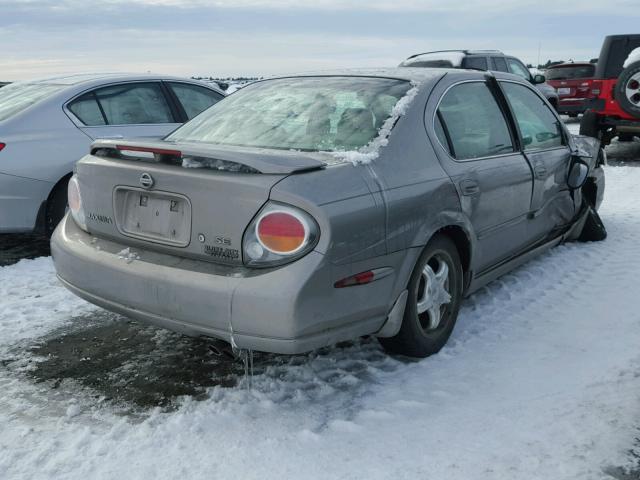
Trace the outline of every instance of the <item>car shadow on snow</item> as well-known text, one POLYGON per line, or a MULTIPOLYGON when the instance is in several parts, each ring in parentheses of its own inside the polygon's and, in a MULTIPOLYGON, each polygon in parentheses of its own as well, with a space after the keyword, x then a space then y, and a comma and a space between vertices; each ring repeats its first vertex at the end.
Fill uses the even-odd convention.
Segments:
POLYGON ((50 255, 49 239, 45 236, 32 234, 0 234, 0 267, 10 265, 16 263, 22 259, 30 259, 50 255))
MULTIPOLYGON (((204 400, 210 397, 212 387, 239 389, 246 388, 245 365, 239 358, 214 353, 210 347, 217 344, 208 339, 193 338, 143 324, 109 312, 98 310, 88 315, 75 318, 72 325, 40 338, 15 346, 1 362, 4 367, 26 377, 42 387, 75 396, 81 390, 83 396, 108 402, 123 413, 140 413, 158 407, 168 411, 179 407, 182 399, 204 400)), ((351 399, 360 395, 373 383, 376 371, 388 371, 412 360, 390 357, 383 352, 375 339, 363 339, 320 350, 307 355, 287 356, 255 352, 254 357, 254 377, 261 376, 260 390, 277 402, 298 401, 304 397, 308 402, 320 399, 329 390, 351 399)))

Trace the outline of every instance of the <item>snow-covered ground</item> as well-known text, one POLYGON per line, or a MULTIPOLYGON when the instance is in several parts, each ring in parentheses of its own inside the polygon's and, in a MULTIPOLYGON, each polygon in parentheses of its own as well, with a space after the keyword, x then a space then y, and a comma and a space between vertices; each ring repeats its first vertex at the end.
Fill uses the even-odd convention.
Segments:
MULTIPOLYGON (((203 393, 173 398, 170 408, 153 406, 154 402, 127 402, 120 393, 134 388, 137 375, 150 391, 175 381, 169 373, 153 376, 176 352, 186 356, 203 342, 128 323, 116 315, 106 314, 68 293, 56 282, 51 258, 39 258, 0 268, 0 479, 142 479, 153 478, 316 479, 576 479, 607 478, 614 467, 627 465, 640 422, 640 293, 637 277, 640 270, 640 167, 612 166, 606 168, 607 190, 601 214, 610 234, 606 242, 563 245, 496 281, 465 302, 450 343, 440 354, 418 362, 386 356, 374 340, 364 340, 299 357, 259 356, 252 390, 245 389, 241 368, 226 370, 226 387, 185 375, 185 383, 201 383, 203 393), (43 380, 38 370, 52 362, 51 352, 71 341, 96 342, 97 326, 113 325, 113 346, 98 360, 74 343, 65 352, 57 381, 43 380), (74 372, 82 368, 99 378, 93 385, 74 372), (143 335, 146 341, 130 341, 130 335, 143 335), (119 345, 130 355, 118 357, 119 345)), ((612 149, 635 151, 640 158, 640 144, 612 145, 612 149)), ((223 368, 232 361, 217 358, 204 360, 223 368)))

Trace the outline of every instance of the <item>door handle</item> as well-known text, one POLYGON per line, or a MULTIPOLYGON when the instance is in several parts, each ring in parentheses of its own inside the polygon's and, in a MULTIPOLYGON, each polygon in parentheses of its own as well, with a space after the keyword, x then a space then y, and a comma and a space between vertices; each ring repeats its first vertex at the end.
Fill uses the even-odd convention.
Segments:
POLYGON ((480 187, 476 181, 467 179, 460 182, 460 188, 463 195, 468 196, 477 195, 480 191, 480 187))
POLYGON ((547 173, 547 170, 543 163, 539 163, 534 166, 534 170, 536 177, 541 178, 541 179, 546 177, 547 173))

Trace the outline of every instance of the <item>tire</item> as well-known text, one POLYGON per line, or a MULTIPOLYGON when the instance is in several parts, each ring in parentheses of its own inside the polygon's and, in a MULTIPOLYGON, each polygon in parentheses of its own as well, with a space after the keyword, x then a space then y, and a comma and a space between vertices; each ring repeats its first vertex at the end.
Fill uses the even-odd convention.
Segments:
POLYGON ((615 99, 623 110, 630 115, 636 117, 640 117, 640 60, 631 64, 623 70, 618 79, 614 91, 614 95, 615 99))
POLYGON ((453 330, 457 318, 463 291, 463 269, 456 246, 449 238, 443 235, 438 235, 431 240, 420 256, 409 281, 407 301, 402 324, 398 334, 390 338, 378 338, 382 345, 388 352, 414 357, 423 358, 436 353, 446 344, 453 330), (437 287, 431 292, 437 304, 419 314, 419 302, 424 309, 428 284, 437 287), (437 288, 441 284, 449 295, 448 303, 441 302, 444 298, 436 299, 443 292, 437 288), (438 312, 440 319, 434 321, 431 312, 438 312), (424 272, 427 265, 432 270, 429 278, 424 272), (436 279, 438 272, 443 280, 443 285, 436 279), (448 272, 444 274, 442 265, 446 265, 448 272))
POLYGON ((589 206, 589 210, 587 214, 587 218, 582 231, 578 239, 579 242, 600 241, 606 239, 607 235, 606 229, 600 217, 595 208, 589 206))
POLYGON ((67 208, 67 192, 68 178, 64 179, 55 186, 47 202, 45 224, 45 232, 47 236, 51 236, 56 227, 65 215, 67 208))
POLYGON ((630 133, 619 133, 618 136, 618 141, 621 142, 630 142, 634 141, 634 135, 630 133))
POLYGON ((581 119, 580 124, 579 134, 595 138, 600 138, 600 129, 597 114, 589 110, 583 114, 581 119))

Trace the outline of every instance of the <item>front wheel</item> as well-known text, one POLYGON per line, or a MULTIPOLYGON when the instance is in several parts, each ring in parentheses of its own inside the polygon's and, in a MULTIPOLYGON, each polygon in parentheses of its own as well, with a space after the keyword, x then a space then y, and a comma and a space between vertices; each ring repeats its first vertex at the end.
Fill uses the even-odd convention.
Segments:
POLYGON ((462 296, 463 284, 463 272, 459 254, 453 242, 447 236, 437 236, 431 240, 419 258, 408 285, 408 295, 402 324, 399 332, 395 337, 379 339, 384 348, 390 352, 415 357, 426 357, 436 353, 445 345, 453 330, 457 317, 462 296))

